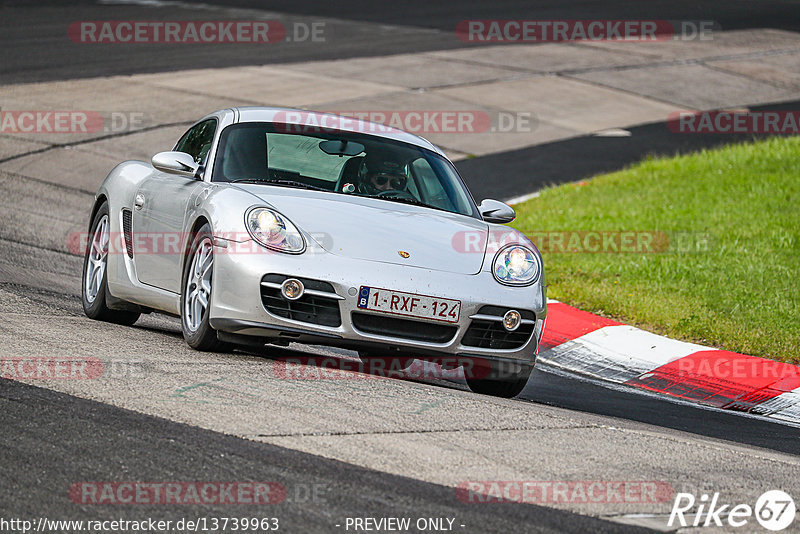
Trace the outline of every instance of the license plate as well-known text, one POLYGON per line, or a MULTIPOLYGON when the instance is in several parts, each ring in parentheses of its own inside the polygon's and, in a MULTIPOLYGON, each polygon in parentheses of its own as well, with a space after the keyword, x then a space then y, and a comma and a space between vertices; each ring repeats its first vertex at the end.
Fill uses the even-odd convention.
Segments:
POLYGON ((365 286, 361 286, 357 305, 360 309, 376 311, 405 316, 454 323, 459 321, 461 302, 457 300, 421 295, 365 286))

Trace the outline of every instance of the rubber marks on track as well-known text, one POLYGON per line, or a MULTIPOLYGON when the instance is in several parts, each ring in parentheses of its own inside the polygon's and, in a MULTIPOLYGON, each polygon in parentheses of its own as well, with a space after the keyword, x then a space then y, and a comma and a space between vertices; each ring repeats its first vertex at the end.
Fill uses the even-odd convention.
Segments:
POLYGON ((588 376, 668 395, 708 406, 757 414, 788 421, 800 423, 800 367, 793 365, 674 340, 575 309, 564 304, 551 301, 548 305, 548 316, 539 359, 543 363, 588 376))

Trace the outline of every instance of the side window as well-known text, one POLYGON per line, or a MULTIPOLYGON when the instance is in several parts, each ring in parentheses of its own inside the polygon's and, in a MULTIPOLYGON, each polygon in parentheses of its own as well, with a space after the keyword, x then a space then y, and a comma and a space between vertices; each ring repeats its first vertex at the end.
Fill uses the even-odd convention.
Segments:
POLYGON ((178 142, 175 148, 175 151, 187 153, 192 156, 196 163, 201 164, 204 162, 212 144, 217 122, 215 119, 210 119, 195 126, 185 133, 183 137, 178 142))
POLYGON ((418 158, 411 163, 410 167, 420 183, 420 187, 423 200, 443 209, 454 211, 454 207, 452 202, 435 172, 428 161, 424 158, 418 158))

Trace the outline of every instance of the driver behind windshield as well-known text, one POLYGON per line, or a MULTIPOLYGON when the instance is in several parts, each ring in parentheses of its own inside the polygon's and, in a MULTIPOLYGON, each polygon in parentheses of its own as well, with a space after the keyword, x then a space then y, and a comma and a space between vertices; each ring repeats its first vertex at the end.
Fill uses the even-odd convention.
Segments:
POLYGON ((364 157, 358 172, 359 182, 358 189, 361 194, 376 195, 388 191, 405 191, 408 180, 404 163, 395 156, 390 154, 372 153, 364 157))

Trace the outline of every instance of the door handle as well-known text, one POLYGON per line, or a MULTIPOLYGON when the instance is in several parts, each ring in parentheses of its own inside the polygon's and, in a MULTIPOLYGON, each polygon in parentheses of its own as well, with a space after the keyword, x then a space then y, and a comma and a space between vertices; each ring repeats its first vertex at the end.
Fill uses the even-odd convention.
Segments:
POLYGON ((134 206, 136 210, 141 210, 144 205, 145 201, 145 197, 140 193, 139 193, 135 195, 134 206))

